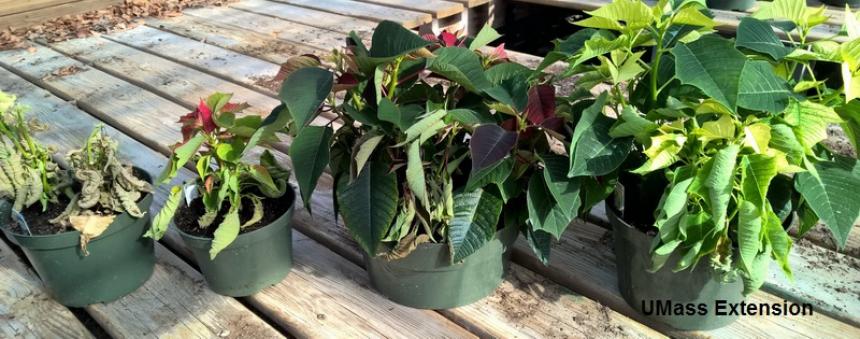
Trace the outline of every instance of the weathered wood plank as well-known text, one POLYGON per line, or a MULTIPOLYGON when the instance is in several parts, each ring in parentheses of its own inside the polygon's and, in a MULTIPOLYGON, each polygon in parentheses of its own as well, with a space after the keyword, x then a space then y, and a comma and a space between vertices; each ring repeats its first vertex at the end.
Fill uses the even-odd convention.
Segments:
POLYGON ((30 11, 25 11, 3 16, 0 16, 0 29, 25 27, 58 17, 66 15, 77 14, 88 11, 101 9, 121 3, 123 0, 80 0, 78 1, 61 3, 30 11))
POLYGON ((238 100, 247 101, 251 106, 247 112, 267 114, 281 102, 272 97, 208 74, 202 73, 168 60, 101 37, 89 37, 91 38, 75 39, 53 44, 50 46, 63 53, 84 61, 103 71, 167 98, 172 98, 189 108, 194 108, 201 99, 205 99, 211 93, 216 92, 233 93, 238 100))
POLYGON ((353 0, 358 2, 378 4, 383 6, 423 12, 433 15, 434 18, 443 18, 459 14, 461 14, 466 8, 460 3, 441 0, 353 0))
POLYGON ((81 322, 65 307, 54 301, 44 289, 40 280, 36 274, 28 268, 22 259, 18 257, 0 235, 0 292, 0 338, 93 338, 93 336, 81 322))
POLYGON ((0 0, 0 16, 33 11, 66 3, 75 2, 80 0, 0 0))
POLYGON ((355 31, 361 35, 369 36, 370 32, 376 27, 377 23, 372 21, 337 14, 308 8, 301 7, 265 0, 245 0, 238 2, 229 4, 229 7, 260 14, 276 17, 281 19, 319 28, 346 33, 351 31, 355 31))
POLYGON ((184 14, 212 21, 220 25, 225 25, 252 30, 262 34, 269 35, 287 41, 309 47, 328 46, 338 46, 343 44, 342 37, 330 30, 307 26, 273 17, 231 8, 199 8, 183 11, 184 14))
MULTIPOLYGON (((299 336, 346 336, 357 333, 373 337, 401 333, 417 337, 441 336, 446 337, 468 337, 472 335, 435 312, 416 310, 397 305, 379 296, 369 289, 363 270, 311 240, 297 233, 295 239, 296 266, 287 278, 279 284, 248 298, 249 302, 279 324, 299 336)), ((76 126, 87 126, 83 128, 63 129, 62 120, 42 119, 59 133, 39 134, 63 153, 83 141, 97 120, 65 103, 68 107, 62 114, 76 126)), ((111 129, 110 134, 117 134, 123 148, 123 154, 132 154, 134 163, 156 174, 166 161, 166 157, 111 129)), ((126 308, 142 313, 137 316, 158 317, 157 310, 135 304, 122 304, 126 308)), ((146 139, 152 128, 148 125, 123 125, 122 129, 135 130, 146 139)), ((167 242, 174 248, 184 250, 184 245, 175 231, 171 231, 167 242)), ((154 211, 162 204, 167 194, 167 187, 158 187, 154 211)), ((132 333, 112 332, 122 337, 143 335, 142 329, 132 333)), ((194 174, 184 168, 177 181, 188 179, 194 174)), ((172 140, 155 140, 149 142, 159 143, 163 152, 172 140)), ((125 107, 126 111, 136 111, 135 102, 128 102, 125 107)), ((180 108, 174 114, 182 114, 185 110, 180 108)), ((115 331, 129 331, 126 327, 115 331)), ((178 125, 170 128, 178 131, 178 125)), ((234 331, 234 335, 245 335, 234 331)), ((26 89, 35 92, 40 90, 26 89)))
POLYGON ((280 68, 278 64, 256 58, 171 33, 146 26, 140 26, 130 30, 102 36, 107 39, 140 49, 146 52, 187 66, 214 76, 230 80, 236 83, 243 84, 272 95, 276 94, 279 89, 271 80, 276 76, 280 68))
POLYGON ((432 23, 433 19, 432 15, 426 13, 422 13, 377 5, 345 0, 277 0, 277 2, 281 2, 303 7, 309 8, 375 21, 389 20, 401 23, 408 28, 417 28, 423 25, 432 23))
POLYGON ((172 18, 157 19, 151 18, 146 21, 147 26, 170 32, 198 41, 218 46, 242 54, 252 56, 278 64, 284 63, 292 56, 304 54, 313 54, 321 52, 318 48, 313 48, 275 39, 269 36, 248 30, 232 27, 221 26, 207 20, 190 16, 180 16, 172 18))

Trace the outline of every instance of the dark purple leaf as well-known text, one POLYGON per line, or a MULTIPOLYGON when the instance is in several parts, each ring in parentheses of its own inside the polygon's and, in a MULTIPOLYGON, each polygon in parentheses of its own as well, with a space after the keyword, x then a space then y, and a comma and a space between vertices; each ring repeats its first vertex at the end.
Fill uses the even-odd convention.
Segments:
POLYGON ((538 85, 530 89, 528 95, 528 102, 525 111, 528 121, 535 125, 539 125, 546 120, 555 116, 555 89, 552 85, 548 85, 538 85))
POLYGON ((510 153, 517 141, 517 134, 506 130, 499 126, 494 124, 486 124, 477 127, 470 141, 470 148, 472 160, 472 171, 477 171, 490 166, 501 160, 510 153))

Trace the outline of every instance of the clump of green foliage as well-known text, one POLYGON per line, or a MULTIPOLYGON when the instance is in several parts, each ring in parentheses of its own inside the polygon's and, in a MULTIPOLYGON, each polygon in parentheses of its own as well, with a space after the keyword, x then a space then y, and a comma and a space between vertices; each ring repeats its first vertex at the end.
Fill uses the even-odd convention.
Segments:
POLYGON ((44 211, 50 203, 58 203, 58 191, 70 184, 65 172, 52 160, 52 151, 39 143, 31 136, 30 131, 42 128, 36 121, 25 119, 26 107, 16 104, 16 96, 0 92, 0 144, 0 198, 11 200, 13 210, 20 211, 40 201, 44 211))
POLYGON ((205 208, 205 214, 199 217, 198 226, 204 229, 212 226, 226 204, 227 208, 222 221, 215 230, 210 255, 212 259, 235 240, 241 230, 260 222, 264 215, 262 198, 278 198, 286 194, 290 172, 280 166, 270 152, 265 151, 260 155, 258 164, 249 164, 243 158, 251 153, 256 146, 266 146, 277 139, 274 134, 276 130, 271 127, 278 116, 273 114, 264 120, 258 115, 238 115, 249 105, 230 102, 232 94, 216 93, 201 101, 197 109, 181 118, 183 140, 172 147, 173 153, 167 166, 156 182, 160 184, 169 183, 177 174, 180 168, 190 161, 196 161, 197 176, 193 182, 172 187, 170 196, 161 211, 155 216, 152 227, 145 235, 159 240, 163 236, 181 203, 185 198, 185 193, 189 187, 198 194, 205 208), (245 222, 240 221, 240 209, 247 206, 253 209, 252 217, 245 222))
POLYGON ((857 100, 860 82, 860 26, 854 13, 846 14, 847 43, 831 39, 812 41, 808 38, 813 27, 827 21, 823 8, 807 8, 804 0, 779 0, 761 3, 761 9, 751 17, 742 19, 734 40, 713 33, 714 22, 700 0, 659 1, 652 8, 639 0, 617 0, 590 13, 590 17, 574 23, 586 28, 557 44, 542 66, 560 60, 568 61, 569 69, 562 77, 574 76, 580 88, 605 87, 600 95, 571 97, 568 103, 589 106, 578 114, 577 128, 588 125, 590 138, 570 142, 571 161, 586 164, 587 169, 567 176, 609 174, 620 175, 627 202, 623 217, 657 230, 652 253, 653 269, 659 269, 673 253, 682 257, 673 271, 692 269, 702 258, 730 278, 739 273, 749 294, 763 284, 771 258, 778 262, 788 277, 792 274, 788 259, 792 241, 785 229, 794 215, 802 235, 821 218, 842 247, 860 213, 860 196, 852 191, 860 186, 860 166, 855 159, 837 155, 823 145, 829 125, 840 124, 856 147, 860 133, 860 104, 857 100), (842 79, 823 79, 813 65, 841 68, 842 79), (648 192, 663 192, 656 207, 646 202, 659 200, 648 192), (783 42, 773 29, 783 30, 790 41, 783 42))
POLYGON ((529 224, 517 212, 525 203, 523 186, 539 166, 536 151, 550 153, 547 135, 553 128, 562 126, 561 119, 555 116, 554 88, 546 83, 539 88, 531 87, 533 70, 509 60, 502 45, 494 49, 485 47, 500 36, 487 26, 473 39, 461 39, 449 33, 421 37, 393 22, 383 22, 375 29, 369 49, 356 34, 350 34, 346 50, 335 52, 327 69, 318 62, 315 67, 307 67, 307 58, 295 61, 306 66, 295 70, 285 79, 280 96, 284 104, 275 111, 291 117, 289 131, 295 138, 290 150, 303 200, 307 203, 324 168, 329 165, 335 181, 335 208, 358 243, 368 255, 394 259, 409 255, 419 244, 427 242, 448 244, 451 262, 462 261, 492 239, 501 226, 510 225, 530 236, 538 233, 543 242, 535 247, 548 255, 549 235, 558 235, 574 218, 579 205, 565 203, 563 216, 544 223, 550 212, 543 210, 552 201, 543 195, 537 223, 529 224), (332 120, 310 124, 323 113, 332 120), (343 101, 339 103, 334 94, 343 92, 343 101))

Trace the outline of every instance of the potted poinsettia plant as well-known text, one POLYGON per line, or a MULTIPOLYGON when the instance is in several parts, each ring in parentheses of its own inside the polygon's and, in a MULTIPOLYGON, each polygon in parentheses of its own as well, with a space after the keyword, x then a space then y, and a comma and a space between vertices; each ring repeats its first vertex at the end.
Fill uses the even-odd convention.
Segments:
POLYGON ((215 93, 200 102, 196 110, 180 118, 183 140, 172 147, 173 152, 166 167, 155 183, 166 184, 178 175, 180 168, 193 161, 197 175, 192 181, 172 187, 167 201, 155 217, 152 227, 145 236, 160 240, 172 220, 200 268, 209 287, 217 293, 234 297, 247 296, 283 280, 292 267, 292 240, 291 220, 295 198, 292 188, 288 183, 290 172, 280 166, 268 149, 258 154, 255 146, 266 146, 277 140, 270 126, 274 114, 263 120, 260 116, 241 114, 248 105, 230 102, 231 94, 215 93), (251 158, 257 158, 254 162, 247 162, 251 158))
POLYGON ((575 23, 586 28, 559 43, 551 56, 570 62, 568 75, 576 76, 581 87, 605 86, 601 94, 583 100, 590 106, 578 114, 577 128, 587 123, 600 143, 588 148, 575 139, 570 145, 571 159, 613 171, 620 181, 607 208, 613 227, 620 290, 632 307, 679 329, 712 329, 728 324, 735 318, 716 315, 715 300, 738 302, 762 286, 772 259, 791 278, 789 254, 793 242, 786 229, 796 224, 801 235, 821 218, 842 246, 860 213, 860 199, 849 190, 860 185, 860 168, 856 160, 835 154, 822 144, 830 124, 841 124, 856 147, 858 112, 856 83, 860 57, 852 46, 860 42, 856 17, 848 13, 849 42, 842 44, 830 40, 807 41, 811 28, 826 21, 822 10, 807 8, 802 0, 778 0, 740 23, 736 39, 727 39, 711 32, 714 24, 698 1, 661 2, 653 9, 640 1, 616 0, 575 23), (835 85, 816 76, 812 63, 833 63, 842 68, 844 80, 835 85), (669 300, 682 311, 653 314, 656 302, 669 300), (793 40, 784 45, 773 29, 787 29, 793 40), (689 304, 707 306, 707 311, 686 312, 689 304))
POLYGON ((111 139, 97 126, 82 148, 69 153, 66 160, 70 170, 63 170, 51 159, 51 151, 37 142, 29 133, 35 122, 24 120, 24 108, 14 104, 14 97, 0 92, 0 101, 5 103, 0 107, 2 142, 0 153, 0 197, 11 200, 11 210, 5 232, 23 251, 54 298, 64 306, 81 307, 95 303, 113 301, 137 289, 149 278, 153 271, 155 262, 153 241, 141 238, 150 221, 147 211, 152 201, 151 187, 148 174, 141 170, 124 164, 118 158, 117 143, 111 139))
POLYGON ((398 303, 417 308, 442 309, 469 304, 491 293, 500 283, 509 259, 509 249, 522 226, 502 217, 506 198, 499 184, 505 179, 485 176, 470 179, 471 167, 493 166, 505 156, 471 153, 468 140, 486 143, 495 136, 484 135, 477 129, 484 124, 498 127, 501 118, 493 107, 503 93, 491 90, 504 81, 514 85, 508 71, 521 72, 523 67, 509 62, 500 51, 482 54, 479 50, 499 36, 493 29, 485 28, 473 39, 460 39, 447 33, 423 38, 395 23, 384 21, 375 29, 369 50, 355 34, 350 34, 346 51, 337 51, 330 60, 334 67, 320 66, 295 70, 285 79, 281 92, 282 113, 292 116, 289 132, 295 137, 290 150, 303 201, 309 202, 317 180, 326 166, 330 166, 335 182, 335 209, 365 254, 372 285, 381 293, 398 303), (322 112, 336 115, 330 124, 317 126, 309 123, 322 112), (313 101, 300 100, 308 89, 316 89, 313 101), (340 103, 335 99, 340 92, 344 93, 340 103))

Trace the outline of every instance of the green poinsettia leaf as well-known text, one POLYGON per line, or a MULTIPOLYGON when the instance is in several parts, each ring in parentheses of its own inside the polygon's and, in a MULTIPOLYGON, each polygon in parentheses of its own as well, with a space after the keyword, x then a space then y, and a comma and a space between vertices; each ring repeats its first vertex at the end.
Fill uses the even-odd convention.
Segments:
POLYGON ((293 160, 295 176, 299 186, 302 199, 310 214, 311 210, 310 199, 318 180, 328 163, 333 131, 331 127, 315 126, 308 126, 300 132, 295 138, 289 150, 290 157, 293 160))
POLYGON ((731 41, 714 34, 704 36, 697 40, 690 43, 676 45, 672 50, 675 60, 675 68, 676 76, 682 83, 695 86, 733 112, 737 106, 741 75, 746 62, 746 57, 736 49, 731 41))
POLYGON ((567 177, 590 176, 598 176, 607 174, 618 168, 628 155, 632 147, 633 138, 614 138, 609 134, 615 120, 604 115, 603 110, 607 97, 605 91, 591 106, 584 110, 571 138, 570 152, 571 156, 571 162, 567 177))
POLYGON ((210 251, 210 260, 214 260, 218 254, 230 245, 238 237, 240 230, 240 222, 238 208, 234 206, 224 217, 223 221, 218 225, 215 231, 210 251))
POLYGON ((742 47, 757 52, 766 54, 778 62, 793 51, 793 48, 787 47, 779 38, 773 30, 771 25, 761 20, 750 17, 744 17, 738 26, 735 44, 738 47, 742 47))
POLYGON ((821 161, 807 166, 808 171, 796 174, 795 188, 803 197, 807 205, 818 215, 831 231, 840 248, 844 248, 848 238, 849 233, 860 215, 860 196, 856 191, 860 184, 860 166, 855 159, 840 158, 836 161, 821 161))
POLYGON ((738 95, 738 106, 752 110, 762 111, 774 113, 782 112, 788 104, 789 99, 793 94, 792 90, 784 80, 776 76, 770 63, 759 60, 757 61, 747 61, 742 71, 738 95))
POLYGON ((485 190, 480 189, 473 191, 454 194, 454 216, 449 225, 448 234, 448 240, 452 256, 452 262, 459 262, 480 249, 495 235, 503 205, 502 199, 485 190))
POLYGON ((469 91, 475 93, 481 93, 484 89, 492 87, 486 76, 479 57, 472 51, 466 48, 454 47, 444 47, 434 52, 435 57, 428 59, 427 68, 435 73, 439 74, 460 85, 469 91))
POLYGON ((279 93, 279 97, 287 108, 290 115, 294 121, 298 132, 314 119, 319 113, 319 107, 331 92, 333 85, 333 77, 332 73, 324 69, 313 67, 302 68, 291 73, 285 80, 279 93))
POLYGON ((337 206, 344 207, 338 209, 347 227, 361 248, 370 256, 376 255, 379 244, 388 232, 397 212, 399 192, 398 192, 396 175, 389 172, 389 166, 385 161, 373 160, 366 164, 360 175, 350 182, 349 175, 343 175, 339 178, 336 191, 337 206))

